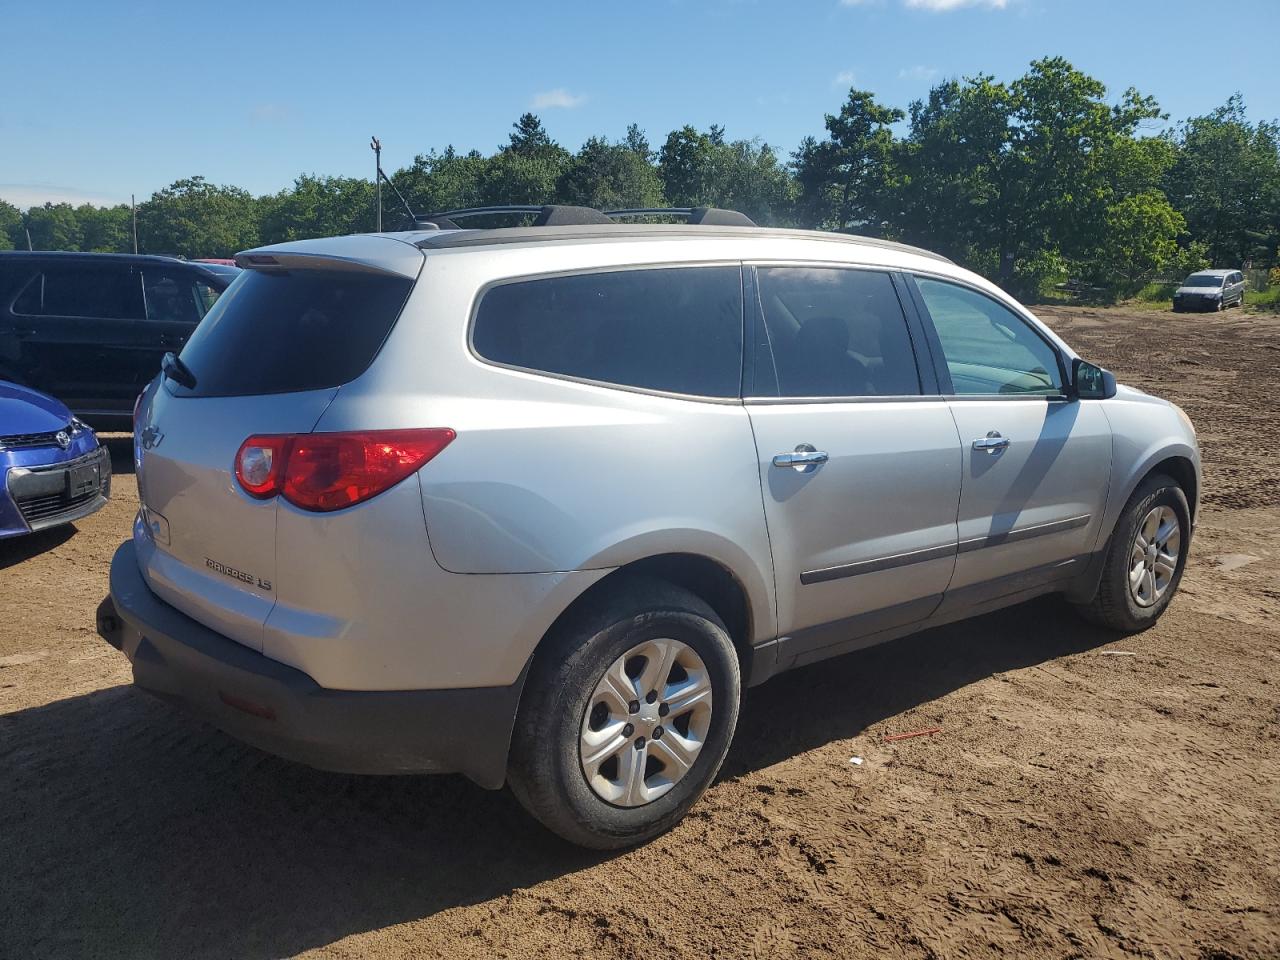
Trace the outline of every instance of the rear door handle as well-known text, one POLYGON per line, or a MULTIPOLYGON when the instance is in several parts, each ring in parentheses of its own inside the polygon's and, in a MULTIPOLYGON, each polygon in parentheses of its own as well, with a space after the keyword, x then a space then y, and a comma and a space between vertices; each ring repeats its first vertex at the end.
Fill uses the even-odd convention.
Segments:
POLYGON ((794 452, 775 455, 772 461, 774 467, 790 467, 799 472, 808 473, 816 470, 817 466, 827 462, 829 458, 828 452, 816 450, 811 444, 799 444, 794 452))
POLYGON ((973 440, 972 447, 975 451, 981 451, 991 455, 996 454, 1010 445, 1010 440, 1001 436, 998 431, 989 431, 986 437, 973 440))

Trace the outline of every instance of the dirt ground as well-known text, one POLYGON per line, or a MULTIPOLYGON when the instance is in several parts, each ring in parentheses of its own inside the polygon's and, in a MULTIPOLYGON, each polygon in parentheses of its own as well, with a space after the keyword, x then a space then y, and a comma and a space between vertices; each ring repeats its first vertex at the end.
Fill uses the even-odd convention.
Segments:
POLYGON ((639 850, 607 857, 571 849, 530 823, 507 794, 486 792, 459 778, 359 778, 321 773, 261 755, 131 689, 126 661, 93 634, 94 608, 106 591, 109 558, 137 508, 126 439, 111 441, 118 473, 112 505, 77 528, 0 545, 0 957, 276 957, 317 952, 340 957, 874 957, 1280 957, 1280 316, 1259 314, 1180 316, 1144 310, 1072 308, 1040 312, 1082 352, 1132 383, 1182 403, 1198 426, 1206 460, 1204 504, 1182 592, 1155 630, 1122 640, 1084 625, 1050 598, 789 674, 749 693, 734 748, 721 779, 677 830, 639 850), (885 735, 937 725, 942 733, 893 743, 885 735))

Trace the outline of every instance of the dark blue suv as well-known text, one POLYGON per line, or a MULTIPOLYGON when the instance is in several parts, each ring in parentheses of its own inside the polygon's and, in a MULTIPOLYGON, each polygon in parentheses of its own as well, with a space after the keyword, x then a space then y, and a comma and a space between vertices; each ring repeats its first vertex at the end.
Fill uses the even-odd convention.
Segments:
POLYGON ((160 256, 80 253, 0 252, 0 380, 16 382, 59 398, 76 414, 99 428, 128 429, 135 399, 159 370, 164 353, 180 350, 214 301, 231 282, 238 270, 160 256))

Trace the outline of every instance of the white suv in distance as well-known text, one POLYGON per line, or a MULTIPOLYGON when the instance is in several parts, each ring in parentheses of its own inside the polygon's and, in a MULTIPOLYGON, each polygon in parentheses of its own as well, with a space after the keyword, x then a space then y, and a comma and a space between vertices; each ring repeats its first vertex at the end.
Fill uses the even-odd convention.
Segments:
POLYGON ((142 511, 114 560, 98 631, 132 660, 135 682, 269 751, 326 769, 372 773, 461 772, 486 788, 504 785, 547 827, 578 843, 606 849, 643 841, 676 824, 717 774, 732 739, 743 690, 782 671, 1054 591, 1067 595, 1089 618, 1122 632, 1148 628, 1170 603, 1186 562, 1202 474, 1193 427, 1177 406, 1115 383, 991 283, 927 251, 844 235, 756 228, 732 211, 691 210, 689 224, 621 224, 592 209, 548 207, 531 228, 443 229, 298 242, 250 251, 236 258, 245 269, 139 402, 134 439, 142 511))

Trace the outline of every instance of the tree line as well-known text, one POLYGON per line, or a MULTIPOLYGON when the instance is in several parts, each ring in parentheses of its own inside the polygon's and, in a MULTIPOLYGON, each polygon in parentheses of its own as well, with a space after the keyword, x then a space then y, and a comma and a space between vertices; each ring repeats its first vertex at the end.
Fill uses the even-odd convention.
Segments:
MULTIPOLYGON (((989 75, 940 82, 905 111, 879 102, 871 91, 851 89, 837 113, 825 115, 825 133, 808 137, 787 157, 759 139, 729 140, 723 127, 673 129, 656 148, 634 123, 620 141, 592 136, 574 153, 552 140, 538 118, 528 112, 517 120, 507 142, 491 154, 432 149, 389 176, 396 190, 383 189, 383 229, 403 229, 413 223, 395 192, 418 214, 480 205, 566 203, 600 208, 710 205, 740 210, 760 224, 836 230, 901 240, 938 251, 1029 298, 1067 280, 1116 296, 1130 295, 1154 277, 1169 277, 1205 266, 1275 265, 1280 252, 1280 125, 1250 121, 1239 94, 1211 113, 1156 131, 1168 118, 1154 98, 1131 88, 1110 103, 1105 86, 1060 57, 1034 61, 1024 75, 1006 84, 989 75)), ((194 176, 159 190, 136 208, 139 251, 193 257, 223 257, 258 244, 373 230, 376 218, 375 184, 369 179, 305 174, 280 193, 258 196, 194 176)), ((0 248, 131 251, 133 239, 130 207, 50 204, 21 211, 0 199, 0 248)))

